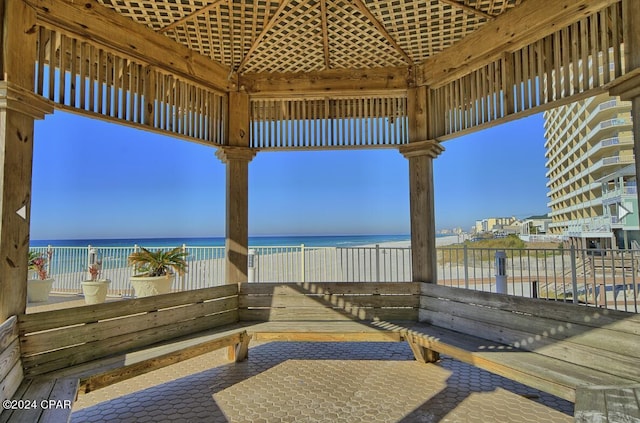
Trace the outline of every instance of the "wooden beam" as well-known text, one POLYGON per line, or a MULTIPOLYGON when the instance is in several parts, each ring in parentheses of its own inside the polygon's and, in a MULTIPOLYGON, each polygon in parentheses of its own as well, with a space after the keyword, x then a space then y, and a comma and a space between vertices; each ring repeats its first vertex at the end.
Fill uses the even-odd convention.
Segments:
POLYGON ((506 52, 513 52, 554 32, 561 28, 586 17, 620 0, 528 0, 508 11, 448 48, 426 60, 416 68, 417 83, 435 88, 442 86, 472 71, 498 59, 506 52))
POLYGON ((411 58, 393 38, 388 32, 382 23, 374 16, 366 5, 360 0, 351 0, 351 3, 355 5, 360 12, 365 15, 370 22, 374 25, 380 34, 384 36, 387 40, 400 54, 409 65, 413 65, 413 61, 411 58))
POLYGON ((129 19, 108 8, 101 5, 95 0, 22 0, 36 10, 38 22, 44 25, 67 32, 88 40, 128 58, 132 58, 144 64, 154 66, 176 75, 196 82, 204 86, 227 92, 237 87, 230 69, 175 42, 167 37, 129 19))
POLYGON ((244 74, 239 76, 239 86, 251 94, 276 94, 291 95, 311 93, 345 93, 346 91, 361 92, 369 90, 404 90, 413 85, 413 75, 409 67, 390 67, 388 68, 364 69, 340 69, 303 73, 274 73, 244 74))
POLYGON ((455 0, 439 0, 441 3, 445 3, 450 5, 455 8, 461 9, 469 13, 476 15, 481 16, 486 19, 491 20, 495 19, 495 16, 489 14, 470 6, 460 3, 455 0))
POLYGON ((213 2, 178 20, 173 22, 157 31, 160 33, 163 33, 167 31, 175 28, 195 18, 200 15, 205 13, 219 5, 223 0, 214 0, 213 2))
POLYGON ((328 34, 327 15, 326 0, 321 0, 321 12, 322 24, 323 42, 325 63, 325 67, 327 70, 330 69, 330 64, 329 45, 328 34))

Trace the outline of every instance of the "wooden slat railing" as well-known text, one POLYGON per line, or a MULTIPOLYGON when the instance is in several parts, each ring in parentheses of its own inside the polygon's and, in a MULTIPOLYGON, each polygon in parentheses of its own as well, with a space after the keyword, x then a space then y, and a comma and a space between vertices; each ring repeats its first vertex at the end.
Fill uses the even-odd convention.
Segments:
POLYGON ((56 310, 19 316, 20 338, 23 364, 27 375, 40 374, 69 367, 149 345, 228 324, 238 321, 237 285, 223 286, 96 305, 77 308, 72 313, 67 310, 56 310))

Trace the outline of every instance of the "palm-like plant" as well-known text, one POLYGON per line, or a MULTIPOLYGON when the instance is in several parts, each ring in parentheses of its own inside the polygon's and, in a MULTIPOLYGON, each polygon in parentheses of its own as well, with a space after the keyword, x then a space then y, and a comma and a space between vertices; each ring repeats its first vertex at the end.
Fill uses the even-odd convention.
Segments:
POLYGON ((187 266, 186 257, 188 253, 183 251, 179 246, 169 251, 164 251, 160 249, 155 251, 151 251, 141 247, 141 251, 135 252, 129 255, 128 260, 130 265, 134 265, 137 271, 142 272, 136 276, 152 277, 157 276, 164 276, 168 274, 177 273, 181 275, 187 271, 187 266))

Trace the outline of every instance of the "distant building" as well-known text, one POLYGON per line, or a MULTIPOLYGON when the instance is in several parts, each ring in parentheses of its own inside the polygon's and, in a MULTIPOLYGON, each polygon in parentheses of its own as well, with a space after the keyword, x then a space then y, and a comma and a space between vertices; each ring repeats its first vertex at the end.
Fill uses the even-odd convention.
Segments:
POLYGON ((547 216, 536 216, 531 218, 523 219, 521 227, 521 235, 546 235, 549 231, 549 227, 553 220, 547 216))
POLYGON ((586 248, 596 245, 606 248, 629 248, 633 240, 639 241, 637 200, 632 199, 631 191, 636 191, 635 173, 630 165, 634 164, 632 125, 630 113, 631 105, 607 94, 601 95, 544 112, 545 123, 547 182, 551 222, 549 233, 560 235, 578 246, 586 248))
POLYGON ((519 229, 519 221, 514 217, 492 217, 484 219, 480 220, 477 220, 475 226, 475 233, 492 232, 498 232, 505 231, 505 228, 512 228, 515 224, 519 229))

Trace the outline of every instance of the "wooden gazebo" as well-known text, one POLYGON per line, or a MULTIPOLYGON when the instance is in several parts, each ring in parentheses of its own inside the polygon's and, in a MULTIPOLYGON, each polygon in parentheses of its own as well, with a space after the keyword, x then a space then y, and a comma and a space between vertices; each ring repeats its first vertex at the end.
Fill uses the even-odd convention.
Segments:
POLYGON ((0 321, 25 312, 34 120, 58 109, 128 125, 211 146, 226 165, 226 236, 227 284, 247 282, 248 211, 248 164, 260 151, 396 148, 409 160, 413 282, 436 282, 432 161, 442 152, 445 140, 606 91, 632 101, 636 144, 640 139, 640 4, 638 0, 93 0, 0 0, 0 153, 0 321))

